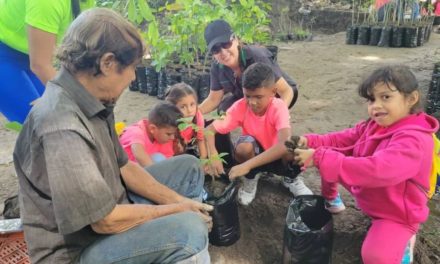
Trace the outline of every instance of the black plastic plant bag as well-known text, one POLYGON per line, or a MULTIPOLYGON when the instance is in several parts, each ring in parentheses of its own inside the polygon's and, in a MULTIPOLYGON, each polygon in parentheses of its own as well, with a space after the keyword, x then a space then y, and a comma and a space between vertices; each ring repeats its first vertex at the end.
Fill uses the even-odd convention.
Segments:
POLYGON ((425 40, 424 35, 425 37, 425 29, 427 29, 423 26, 419 27, 418 27, 417 44, 417 46, 422 46, 424 44, 425 40))
POLYGON ((318 195, 302 195, 294 198, 289 206, 284 229, 283 254, 283 264, 289 264, 293 263, 304 264, 325 264, 331 262, 331 257, 333 238, 333 226, 332 215, 325 209, 323 197, 318 195))
POLYGON ((137 66, 136 69, 135 74, 136 72, 136 79, 139 92, 143 93, 147 93, 147 82, 146 71, 146 67, 144 66, 137 66))
POLYGON ((404 28, 403 45, 404 47, 408 47, 412 48, 417 47, 417 40, 418 32, 416 27, 406 27, 404 28))
POLYGON ((360 26, 359 29, 357 41, 357 45, 368 45, 370 40, 370 35, 371 31, 370 26, 366 25, 362 25, 364 26, 360 26))
POLYGON ((168 86, 172 86, 173 85, 181 82, 182 81, 181 74, 175 70, 169 69, 167 71, 167 76, 166 74, 167 80, 167 84, 168 86))
POLYGON ((376 26, 377 27, 372 27, 371 30, 369 45, 373 46, 377 46, 381 37, 382 29, 382 27, 376 26))
POLYGON ((168 85, 167 80, 167 73, 165 69, 161 69, 161 70, 159 73, 159 79, 157 93, 157 98, 161 100, 164 100, 165 98, 168 85))
POLYGON ((400 47, 402 46, 404 31, 404 29, 400 27, 393 27, 392 30, 392 37, 391 46, 394 47, 400 47))
POLYGON ((381 47, 389 47, 391 43, 392 37, 392 28, 390 27, 383 27, 381 33, 381 35, 379 41, 377 45, 381 47))
POLYGON ((357 43, 358 33, 358 26, 354 25, 348 27, 346 33, 346 44, 353 45, 357 43))
POLYGON ((158 87, 158 74, 155 69, 154 67, 148 67, 146 68, 147 84, 147 91, 148 95, 152 96, 156 96, 157 95, 158 87))
POLYGON ((198 97, 199 103, 203 102, 208 96, 210 91, 210 73, 208 73, 202 72, 199 76, 199 80, 198 85, 199 83, 198 92, 198 97))
POLYGON ((135 80, 131 82, 129 86, 129 90, 132 91, 139 91, 139 88, 137 84, 137 80, 135 80))
POLYGON ((210 213, 213 220, 213 226, 211 231, 209 234, 209 240, 212 245, 219 246, 230 246, 240 239, 240 227, 237 202, 237 196, 238 190, 237 185, 237 181, 231 181, 226 187, 221 195, 215 196, 209 193, 206 203, 214 206, 214 210, 210 213))
POLYGON ((425 43, 429 41, 432 29, 432 25, 430 25, 432 24, 428 25, 425 31, 425 43))

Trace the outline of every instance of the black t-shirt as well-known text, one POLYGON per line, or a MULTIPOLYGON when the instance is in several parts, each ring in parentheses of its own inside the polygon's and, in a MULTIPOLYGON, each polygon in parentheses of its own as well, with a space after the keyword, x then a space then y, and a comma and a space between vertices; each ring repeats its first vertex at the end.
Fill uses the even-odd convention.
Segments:
MULTIPOLYGON (((275 77, 275 81, 277 81, 282 77, 287 81, 292 88, 296 87, 296 83, 286 74, 282 71, 277 63, 273 61, 273 56, 271 52, 264 47, 260 46, 250 45, 249 46, 245 45, 240 49, 240 66, 243 72, 247 67, 256 62, 261 62, 272 66, 275 77)), ((241 77, 236 78, 232 69, 226 66, 213 61, 210 74, 210 89, 214 91, 223 90, 225 94, 229 92, 233 94, 237 98, 243 98, 242 83, 241 77)))

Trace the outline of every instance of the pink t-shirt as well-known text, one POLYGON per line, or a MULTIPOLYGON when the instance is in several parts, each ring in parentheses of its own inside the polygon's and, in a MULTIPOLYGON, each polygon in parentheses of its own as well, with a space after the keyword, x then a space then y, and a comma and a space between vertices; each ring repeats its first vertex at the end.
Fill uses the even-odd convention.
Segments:
POLYGON ((278 98, 273 98, 263 116, 257 116, 246 103, 246 99, 242 98, 234 103, 227 111, 225 119, 221 120, 216 120, 212 123, 215 129, 218 133, 224 134, 228 133, 238 127, 242 127, 242 135, 249 135, 253 137, 260 143, 264 150, 266 150, 274 145, 278 143, 278 131, 285 128, 290 128, 290 117, 288 109, 284 101, 278 98))
POLYGON ((131 150, 131 144, 141 144, 144 148, 145 152, 149 154, 160 153, 168 158, 174 155, 173 145, 173 141, 164 144, 160 144, 155 141, 152 142, 148 136, 147 131, 148 124, 148 120, 143 119, 138 122, 126 128, 123 132, 119 138, 119 140, 130 160, 137 162, 131 150))
MULTIPOLYGON (((201 141, 204 140, 204 132, 203 134, 204 126, 204 119, 202 113, 198 110, 197 109, 196 118, 196 124, 198 128, 197 134, 196 135, 196 139, 201 141)), ((181 136, 187 144, 191 141, 194 135, 194 129, 191 127, 189 127, 182 131, 180 131, 181 136)))

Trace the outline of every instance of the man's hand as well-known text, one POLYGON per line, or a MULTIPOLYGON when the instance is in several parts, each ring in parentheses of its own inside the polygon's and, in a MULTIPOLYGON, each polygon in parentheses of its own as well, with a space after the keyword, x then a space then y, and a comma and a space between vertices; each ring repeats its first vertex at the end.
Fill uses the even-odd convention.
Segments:
POLYGON ((304 169, 310 167, 314 166, 313 160, 313 156, 315 152, 315 149, 306 149, 296 148, 294 151, 294 159, 297 163, 298 165, 303 166, 304 169))
POLYGON ((203 220, 204 220, 208 227, 208 231, 211 231, 213 225, 211 215, 210 217, 209 212, 213 210, 213 206, 193 200, 189 199, 190 198, 186 198, 180 203, 182 206, 182 211, 192 211, 198 213, 203 220))
POLYGON ((233 179, 238 177, 243 176, 249 173, 250 169, 245 163, 243 163, 238 165, 237 165, 231 168, 231 169, 229 172, 229 179, 233 180, 233 179))

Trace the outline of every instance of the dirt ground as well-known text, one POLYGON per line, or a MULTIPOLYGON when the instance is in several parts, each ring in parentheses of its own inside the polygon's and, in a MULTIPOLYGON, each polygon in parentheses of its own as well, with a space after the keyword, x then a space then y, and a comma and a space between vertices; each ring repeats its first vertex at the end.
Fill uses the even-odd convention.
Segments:
MULTIPOLYGON (((379 65, 401 63, 410 66, 419 80, 423 91, 427 91, 434 63, 440 61, 440 34, 432 34, 429 42, 422 47, 412 49, 404 48, 384 48, 365 46, 345 45, 345 32, 332 35, 323 35, 315 36, 312 42, 279 43, 280 51, 278 58, 279 63, 284 70, 297 80, 300 85, 300 95, 297 103, 291 112, 293 130, 295 134, 314 132, 320 133, 338 130, 352 126, 360 120, 367 117, 366 108, 356 92, 357 85, 363 76, 379 65)), ((260 180, 256 200, 248 207, 240 206, 241 239, 230 247, 209 247, 213 263, 281 263, 283 230, 287 207, 292 197, 276 177, 260 180)), ((342 197, 346 204, 347 210, 333 218, 334 224, 334 234, 332 263, 361 263, 360 256, 361 244, 370 221, 361 214, 346 191, 341 188, 342 197)), ((416 246, 415 263, 440 263, 440 207, 437 199, 429 203, 432 211, 430 218, 422 227, 416 246)), ((11 155, 16 137, 16 133, 6 130, 0 125, 0 210, 5 198, 17 192, 17 181, 14 173, 11 155)), ((135 92, 126 91, 119 101, 116 110, 116 120, 131 123, 145 116, 157 99, 135 92)), ((303 176, 307 185, 316 193, 320 194, 320 181, 315 170, 307 170, 303 176)), ((0 122, 5 123, 4 118, 0 117, 0 122)))

